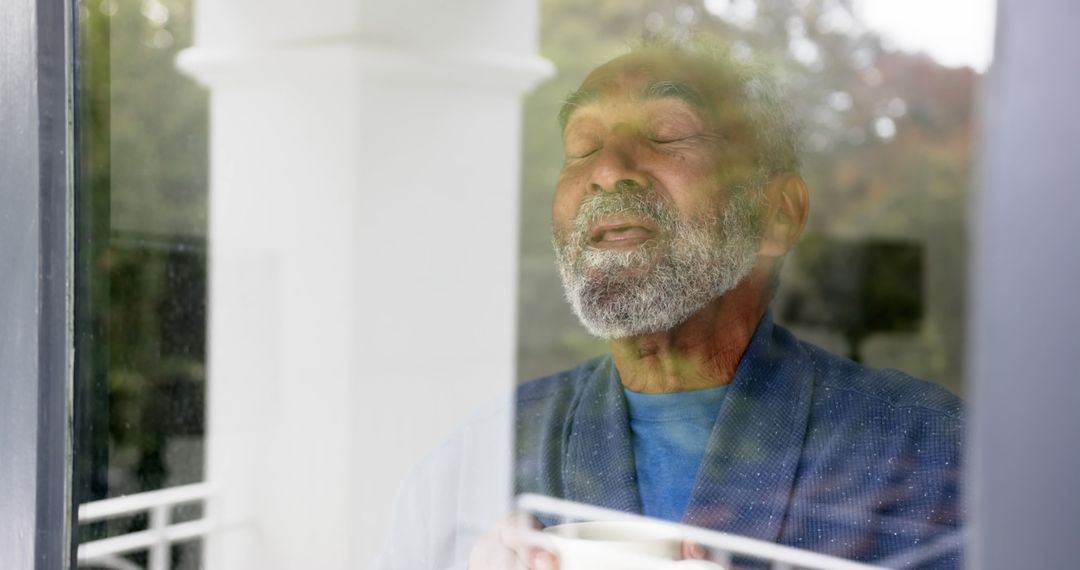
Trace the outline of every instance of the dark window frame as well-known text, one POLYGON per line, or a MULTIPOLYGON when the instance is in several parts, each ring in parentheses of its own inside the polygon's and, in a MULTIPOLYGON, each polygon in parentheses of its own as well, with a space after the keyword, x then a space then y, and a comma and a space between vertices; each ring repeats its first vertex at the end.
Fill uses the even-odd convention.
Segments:
POLYGON ((72 427, 73 322, 72 318, 73 216, 72 3, 65 0, 4 0, 0 5, 0 203, 0 421, 0 558, 5 568, 51 570, 67 569, 71 556, 70 532, 72 511, 70 478, 72 427))

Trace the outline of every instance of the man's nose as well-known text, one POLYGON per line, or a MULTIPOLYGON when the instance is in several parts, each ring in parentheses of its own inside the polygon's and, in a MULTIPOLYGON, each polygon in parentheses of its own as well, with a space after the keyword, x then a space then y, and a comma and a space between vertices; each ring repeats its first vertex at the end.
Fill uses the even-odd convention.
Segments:
POLYGON ((630 141, 610 141, 600 151, 591 174, 590 189, 597 192, 622 192, 645 189, 649 186, 648 178, 640 168, 634 143, 630 141))

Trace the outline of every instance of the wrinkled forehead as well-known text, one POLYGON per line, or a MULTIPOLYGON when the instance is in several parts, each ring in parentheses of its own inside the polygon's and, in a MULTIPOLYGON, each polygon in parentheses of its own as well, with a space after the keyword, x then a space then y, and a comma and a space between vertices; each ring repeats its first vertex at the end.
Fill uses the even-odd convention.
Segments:
POLYGON ((644 101, 663 98, 676 98, 708 114, 712 113, 727 93, 730 84, 722 72, 703 63, 676 53, 658 52, 622 56, 602 65, 589 74, 580 87, 568 96, 559 114, 560 123, 564 128, 574 111, 581 107, 606 100, 621 100, 644 101))

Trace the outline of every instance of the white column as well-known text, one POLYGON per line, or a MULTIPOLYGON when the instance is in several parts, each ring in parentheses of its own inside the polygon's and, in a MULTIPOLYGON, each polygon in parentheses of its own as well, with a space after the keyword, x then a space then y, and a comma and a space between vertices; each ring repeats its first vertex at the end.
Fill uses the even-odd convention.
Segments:
POLYGON ((179 65, 211 90, 210 332, 207 477, 217 490, 210 513, 220 526, 208 543, 208 569, 362 568, 383 538, 382 528, 402 474, 473 408, 513 386, 521 94, 550 72, 550 64, 536 56, 536 0, 415 0, 301 3, 288 1, 216 0, 197 5, 196 46, 182 54, 179 65))

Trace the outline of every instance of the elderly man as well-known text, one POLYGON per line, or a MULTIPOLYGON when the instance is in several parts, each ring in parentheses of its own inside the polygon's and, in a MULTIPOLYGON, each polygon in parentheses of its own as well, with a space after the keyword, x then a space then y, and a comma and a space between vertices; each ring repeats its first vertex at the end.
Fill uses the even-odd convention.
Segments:
MULTIPOLYGON (((769 305, 780 263, 802 232, 808 213, 808 190, 800 177, 794 130, 770 80, 718 53, 669 45, 646 46, 598 67, 568 99, 562 113, 565 158, 553 202, 553 240, 566 294, 581 322, 592 334, 610 339, 611 354, 521 386, 516 393, 515 492, 538 493, 723 531, 863 561, 880 561, 931 544, 960 528, 958 478, 963 424, 960 401, 944 390, 895 371, 872 370, 802 342, 771 320, 769 305)), ((425 559, 424 566, 441 567, 470 558, 470 569, 556 565, 555 557, 517 544, 509 532, 495 531, 477 543, 451 546, 452 538, 426 535, 448 553, 446 560, 425 559)), ((920 567, 953 568, 960 564, 956 549, 941 549, 920 567)), ((444 452, 440 461, 455 464, 465 453, 444 452)))

